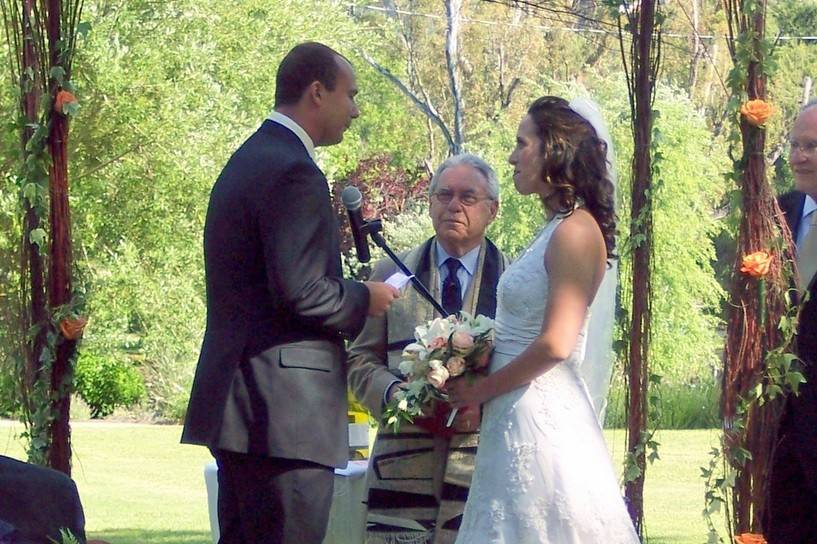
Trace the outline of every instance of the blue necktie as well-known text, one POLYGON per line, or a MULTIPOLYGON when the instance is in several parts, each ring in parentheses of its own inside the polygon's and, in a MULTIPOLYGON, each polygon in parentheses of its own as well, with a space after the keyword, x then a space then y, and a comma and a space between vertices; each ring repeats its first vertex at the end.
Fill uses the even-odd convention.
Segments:
POLYGON ((461 284, 458 277, 457 273, 461 265, 460 260, 453 258, 448 258, 444 263, 448 270, 448 273, 442 285, 442 303, 443 307, 449 315, 459 312, 462 308, 461 284))
POLYGON ((808 290, 812 280, 817 272, 817 210, 811 212, 810 216, 802 220, 809 220, 809 227, 807 232, 803 238, 797 252, 797 264, 800 282, 799 285, 801 292, 808 290))

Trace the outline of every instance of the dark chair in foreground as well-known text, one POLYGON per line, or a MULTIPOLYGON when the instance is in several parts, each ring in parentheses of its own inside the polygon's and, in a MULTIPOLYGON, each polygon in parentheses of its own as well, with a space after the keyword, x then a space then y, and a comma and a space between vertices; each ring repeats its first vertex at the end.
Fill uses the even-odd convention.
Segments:
POLYGON ((52 541, 60 542, 60 529, 69 530, 82 544, 86 544, 84 515, 76 485, 68 476, 55 470, 22 462, 5 456, 0 455, 0 543, 27 544, 52 544, 52 541))

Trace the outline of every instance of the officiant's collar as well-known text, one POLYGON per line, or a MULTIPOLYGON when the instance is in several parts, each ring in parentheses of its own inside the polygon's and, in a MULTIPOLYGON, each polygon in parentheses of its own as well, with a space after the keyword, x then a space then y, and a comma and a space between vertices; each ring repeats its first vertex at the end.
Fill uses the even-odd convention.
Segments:
MULTIPOLYGON (((473 276, 477 266, 481 244, 480 244, 460 257, 458 259, 471 277, 473 276)), ((436 252, 436 262, 438 267, 442 267, 446 260, 452 256, 448 254, 439 242, 435 240, 436 252)))
POLYGON ((287 128, 295 134, 302 142, 312 160, 315 161, 315 148, 314 143, 306 131, 291 118, 277 111, 272 111, 268 118, 268 120, 275 122, 287 128))

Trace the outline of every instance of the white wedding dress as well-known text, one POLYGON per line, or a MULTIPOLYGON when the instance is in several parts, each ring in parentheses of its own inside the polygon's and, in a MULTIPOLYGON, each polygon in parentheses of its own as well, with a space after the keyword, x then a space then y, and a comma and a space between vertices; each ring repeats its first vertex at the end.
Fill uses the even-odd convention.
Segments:
MULTIPOLYGON (((585 385, 577 371, 583 359, 587 319, 573 355, 527 385, 485 403, 475 470, 456 544, 560 544, 639 543, 626 509, 608 451, 585 385)), ((526 250, 501 276, 497 290, 496 345, 490 368, 492 373, 507 364, 540 334, 548 290, 548 279, 544 264, 544 255, 552 234, 564 217, 557 214, 545 227, 526 250)))

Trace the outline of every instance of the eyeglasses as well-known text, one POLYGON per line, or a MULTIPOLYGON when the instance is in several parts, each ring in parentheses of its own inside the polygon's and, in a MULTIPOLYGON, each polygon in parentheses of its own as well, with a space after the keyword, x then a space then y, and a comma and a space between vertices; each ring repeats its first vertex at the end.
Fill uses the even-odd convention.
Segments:
POLYGON ((800 152, 803 155, 809 157, 814 156, 817 152, 817 142, 813 141, 802 143, 795 141, 790 141, 790 152, 793 153, 796 151, 800 152))
POLYGON ((495 200, 489 196, 479 196, 474 193, 468 192, 460 194, 445 190, 439 190, 431 195, 438 200, 441 204, 446 205, 450 204, 452 200, 456 197, 461 204, 467 207, 475 205, 480 201, 491 200, 495 200))

